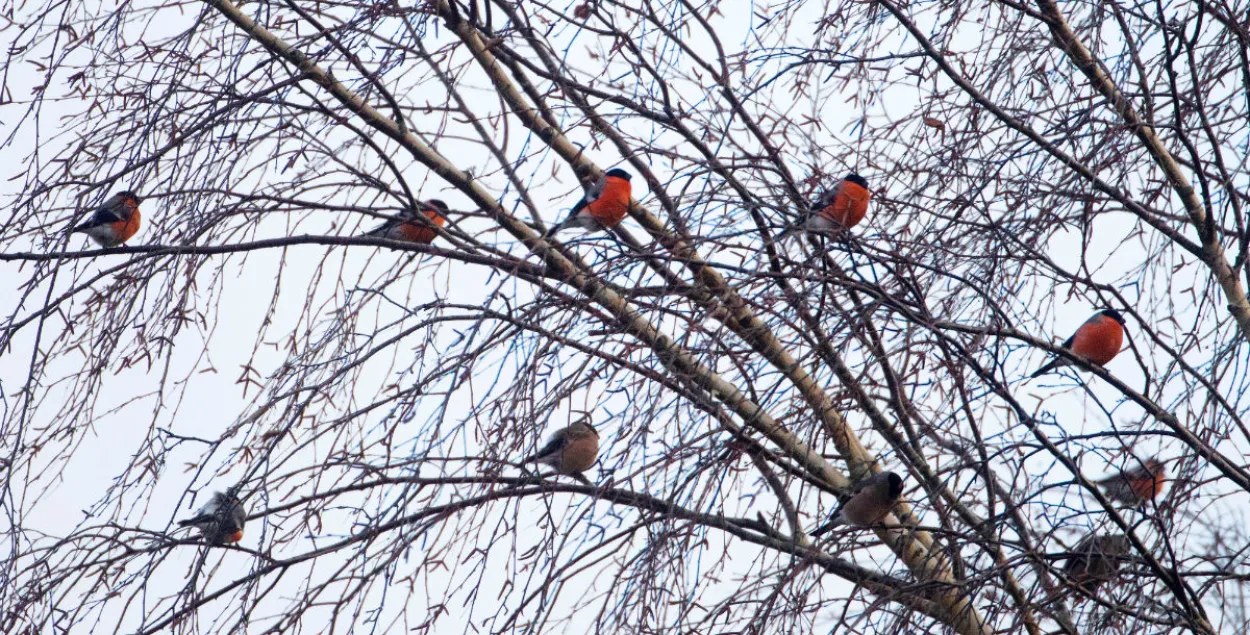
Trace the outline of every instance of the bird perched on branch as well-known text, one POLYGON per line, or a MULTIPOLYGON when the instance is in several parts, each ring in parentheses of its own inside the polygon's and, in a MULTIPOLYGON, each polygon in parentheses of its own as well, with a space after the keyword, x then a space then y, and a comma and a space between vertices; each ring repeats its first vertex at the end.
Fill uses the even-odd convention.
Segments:
POLYGON ((1136 466, 1095 483, 1104 489, 1108 497, 1131 506, 1136 507, 1154 499, 1164 488, 1167 473, 1163 462, 1154 457, 1138 462, 1136 466))
POLYGON ((817 537, 830 531, 842 523, 862 528, 871 526, 881 522, 901 496, 903 489, 903 480, 898 474, 891 472, 881 472, 859 482, 853 487, 851 496, 832 514, 828 522, 811 533, 811 537, 817 537))
POLYGON ((85 233, 103 248, 117 247, 131 238, 139 230, 141 218, 139 207, 141 200, 137 194, 131 191, 122 191, 112 196, 92 211, 88 220, 72 229, 71 233, 85 233))
POLYGON ((436 199, 431 199, 420 204, 420 208, 416 210, 407 210, 396 219, 389 220, 377 228, 366 233, 365 236, 378 237, 423 244, 431 244, 437 235, 436 228, 444 227, 449 211, 448 207, 443 201, 436 199), (428 223, 420 221, 420 215, 427 219, 428 223))
POLYGON ((866 180, 852 171, 834 188, 826 191, 812 203, 806 225, 806 230, 826 233, 844 229, 849 229, 861 222, 866 215, 871 194, 866 180))
POLYGON ((1125 534, 1111 534, 1096 535, 1091 533, 1085 536, 1067 555, 1063 570, 1076 586, 1088 594, 1093 595, 1101 585, 1114 579, 1131 548, 1131 543, 1125 534))
POLYGON ((579 202, 575 205, 566 219, 550 228, 544 236, 549 237, 567 228, 576 227, 591 231, 613 228, 621 222, 627 213, 632 198, 631 175, 623 169, 615 168, 610 170, 594 183, 579 202))
POLYGON ((866 215, 871 193, 867 187, 867 180, 853 171, 832 188, 824 191, 810 204, 805 221, 795 223, 777 234, 773 239, 773 243, 778 243, 802 230, 820 234, 835 235, 851 228, 863 220, 866 215))
POLYGON ((588 419, 582 419, 553 433, 542 448, 536 453, 524 459, 520 463, 539 462, 554 468, 558 474, 570 476, 587 485, 592 483, 582 473, 595 463, 599 448, 599 434, 588 419))
MULTIPOLYGON (((1112 360, 1122 348, 1125 332, 1125 320, 1118 311, 1111 309, 1104 309, 1090 318, 1078 328, 1075 334, 1062 344, 1063 348, 1095 365, 1103 366, 1112 360)), ((1032 374, 1029 378, 1035 378, 1060 367, 1074 364, 1064 357, 1057 357, 1032 374)))
POLYGON ((238 495, 241 485, 237 485, 224 492, 215 492, 207 503, 199 509, 194 517, 179 521, 179 525, 185 527, 189 526, 198 529, 207 543, 217 545, 239 542, 242 538, 247 513, 238 495))

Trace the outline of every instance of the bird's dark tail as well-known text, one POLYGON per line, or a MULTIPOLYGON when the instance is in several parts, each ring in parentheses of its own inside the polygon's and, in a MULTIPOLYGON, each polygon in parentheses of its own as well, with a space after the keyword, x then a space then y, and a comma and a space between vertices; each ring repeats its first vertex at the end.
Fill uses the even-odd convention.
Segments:
POLYGON ((178 521, 179 526, 185 527, 197 525, 214 520, 215 519, 209 516, 202 515, 191 518, 178 521))
POLYGON ((552 237, 565 228, 565 222, 561 222, 556 224, 549 227, 547 231, 543 234, 543 238, 547 239, 552 237))
POLYGON ((1045 374, 1053 370, 1059 366, 1061 358, 1058 358, 1048 363, 1030 375, 1028 379, 1033 379, 1045 374))
POLYGON ((793 237, 798 232, 805 228, 805 224, 801 219, 793 224, 782 229, 782 230, 772 237, 771 242, 775 245, 780 246, 784 241, 793 237))
POLYGON ((814 538, 828 533, 840 524, 831 520, 810 533, 810 536, 814 538))

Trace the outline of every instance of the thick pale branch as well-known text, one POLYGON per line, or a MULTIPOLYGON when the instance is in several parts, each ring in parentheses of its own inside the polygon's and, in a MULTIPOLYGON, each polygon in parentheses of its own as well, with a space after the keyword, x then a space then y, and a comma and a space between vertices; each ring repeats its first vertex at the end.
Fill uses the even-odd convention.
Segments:
POLYGON ((1202 243, 1200 258, 1212 272, 1226 297, 1228 309, 1238 324, 1243 338, 1250 340, 1250 302, 1247 298, 1239 276, 1227 261, 1217 232, 1211 226, 1212 220, 1180 166, 1155 132, 1154 127, 1142 118, 1070 27, 1053 0, 1037 0, 1037 4, 1046 17, 1046 22, 1056 42, 1074 64, 1126 123, 1162 171, 1180 199, 1202 243))
POLYGON ((670 371, 689 378, 720 401, 751 427, 762 433, 790 456, 836 488, 846 489, 851 483, 820 455, 774 420, 771 416, 731 384, 699 362, 671 338, 661 333, 605 283, 586 273, 586 269, 551 247, 528 225, 507 214, 496 200, 474 180, 409 133, 401 131, 395 123, 368 104, 306 56, 245 15, 233 4, 224 0, 203 0, 210 6, 220 12, 273 54, 297 66, 301 73, 324 88, 372 127, 395 139, 416 158, 469 197, 508 231, 544 258, 550 271, 609 311, 625 329, 651 348, 670 371))
MULTIPOLYGON (((720 307, 729 309, 728 319, 722 321, 790 380, 817 414, 857 479, 881 470, 877 461, 864 447, 843 416, 834 409, 828 396, 801 364, 788 352, 766 324, 755 315, 718 272, 708 266, 686 242, 675 237, 652 215, 635 202, 631 207, 631 215, 676 258, 686 263, 698 283, 720 302, 711 305, 710 298, 694 296, 711 314, 720 317, 720 307)), ((602 171, 572 145, 560 130, 538 115, 538 109, 527 102, 505 74, 479 32, 445 3, 439 3, 441 12, 451 28, 468 46, 499 92, 526 126, 551 147, 581 175, 597 175, 602 171)), ((969 601, 954 585, 953 573, 944 557, 932 550, 932 539, 924 532, 879 532, 881 536, 921 580, 939 582, 935 597, 957 629, 979 632, 985 625, 969 601)), ((900 502, 900 515, 905 518, 912 517, 909 506, 900 502)))

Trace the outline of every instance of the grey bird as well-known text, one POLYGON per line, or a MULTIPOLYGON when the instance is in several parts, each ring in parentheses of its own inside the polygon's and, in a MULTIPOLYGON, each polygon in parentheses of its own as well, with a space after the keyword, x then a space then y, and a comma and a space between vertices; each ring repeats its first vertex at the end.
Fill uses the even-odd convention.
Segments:
POLYGON ((242 539, 247 512, 237 494, 242 486, 235 486, 224 492, 215 492, 207 503, 199 509, 194 517, 179 521, 180 526, 197 528, 207 543, 218 545, 232 543, 236 543, 242 539))
POLYGON ((1096 535, 1091 533, 1085 536, 1067 555, 1063 570, 1076 586, 1092 596, 1101 585, 1114 579, 1122 563, 1131 550, 1131 543, 1126 535, 1120 534, 1110 534, 1096 535))
POLYGON ((854 486, 852 494, 831 516, 829 521, 811 533, 811 537, 817 537, 830 531, 839 525, 846 524, 857 527, 869 527, 878 523, 888 514, 893 506, 899 499, 903 490, 903 479, 897 474, 889 471, 879 473, 861 481, 854 486))

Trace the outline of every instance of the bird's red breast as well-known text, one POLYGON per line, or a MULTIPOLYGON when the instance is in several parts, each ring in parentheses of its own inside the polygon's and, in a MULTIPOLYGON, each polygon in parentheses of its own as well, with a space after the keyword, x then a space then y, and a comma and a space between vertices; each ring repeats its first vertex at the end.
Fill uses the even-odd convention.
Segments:
POLYGON ((124 243, 137 233, 141 222, 141 215, 139 211, 138 204, 131 199, 126 200, 126 206, 128 213, 128 217, 124 220, 109 223, 110 230, 114 235, 117 243, 124 243))
POLYGON ((1127 475, 1127 483, 1129 487, 1136 496, 1144 501, 1153 500, 1164 488, 1166 477, 1166 473, 1161 464, 1153 463, 1145 467, 1134 471, 1127 475))
POLYGON ((598 438, 593 435, 586 435, 570 439, 561 454, 559 470, 566 474, 580 473, 590 468, 596 460, 598 451, 598 438))
POLYGON ((1152 500, 1162 491, 1164 483, 1164 477, 1160 474, 1153 475, 1145 475, 1141 478, 1136 478, 1129 481, 1129 486, 1137 496, 1145 500, 1152 500))
POLYGON ((831 204, 818 211, 820 214, 849 229, 862 221, 866 214, 871 192, 863 186, 848 180, 844 180, 838 185, 838 189, 831 204))
MULTIPOLYGON (((413 242, 425 244, 431 244, 437 235, 437 233, 433 227, 428 227, 422 224, 410 223, 404 223, 398 228, 404 239, 413 242)), ((427 207, 424 211, 425 215, 435 227, 441 228, 445 225, 446 219, 439 214, 433 209, 427 207)))
POLYGON ((1073 353, 1099 365, 1104 365, 1112 360, 1119 352, 1123 346, 1124 328, 1114 319, 1105 315, 1099 315, 1094 319, 1085 323, 1076 331, 1071 349, 1073 353))
POLYGON ((243 536, 243 530, 239 530, 232 533, 228 534, 223 537, 223 542, 228 543, 236 543, 240 541, 243 536))
POLYGON ((608 176, 605 180, 603 193, 596 199, 588 203, 586 208, 591 216, 601 223, 605 227, 613 227, 620 223, 627 213, 632 196, 631 186, 628 180, 614 176, 608 176))

